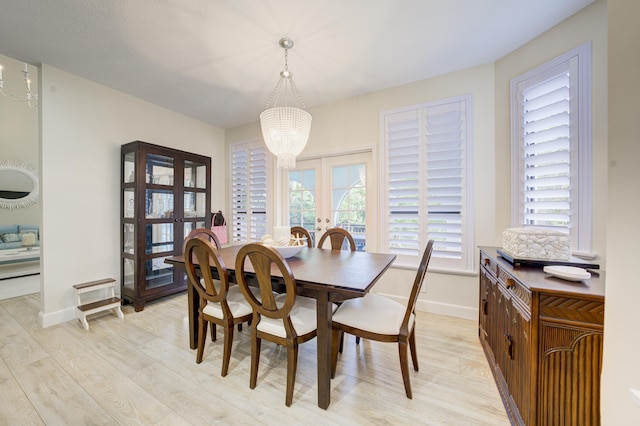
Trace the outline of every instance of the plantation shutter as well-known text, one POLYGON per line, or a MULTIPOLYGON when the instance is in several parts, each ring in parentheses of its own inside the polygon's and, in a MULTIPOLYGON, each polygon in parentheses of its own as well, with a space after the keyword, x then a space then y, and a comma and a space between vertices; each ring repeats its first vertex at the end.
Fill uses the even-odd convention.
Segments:
POLYGON ((429 239, 434 239, 433 266, 441 268, 471 270, 472 251, 469 212, 470 192, 467 184, 468 170, 467 156, 470 150, 467 113, 468 97, 461 97, 383 113, 383 143, 386 198, 386 248, 388 252, 396 254, 406 262, 411 263, 410 257, 417 259, 429 239))
POLYGON ((571 220, 571 104, 570 71, 565 64, 553 70, 541 81, 529 85, 521 84, 522 120, 522 183, 523 187, 522 216, 523 226, 536 226, 568 232, 571 220))
POLYGON ((436 256, 457 259, 462 258, 463 242, 462 216, 464 192, 463 181, 465 177, 465 156, 464 149, 466 136, 465 131, 465 106, 463 102, 456 102, 427 108, 425 112, 426 119, 427 149, 427 170, 428 234, 428 239, 434 239, 434 252, 436 256))
POLYGON ((418 256, 420 249, 420 182, 421 156, 422 125, 419 110, 388 114, 386 118, 387 160, 388 234, 389 238, 388 249, 390 253, 402 255, 418 256))
POLYGON ((261 236, 266 234, 267 216, 266 210, 268 177, 267 166, 267 153, 264 144, 252 143, 250 144, 232 145, 231 162, 232 204, 232 242, 259 241, 261 236))

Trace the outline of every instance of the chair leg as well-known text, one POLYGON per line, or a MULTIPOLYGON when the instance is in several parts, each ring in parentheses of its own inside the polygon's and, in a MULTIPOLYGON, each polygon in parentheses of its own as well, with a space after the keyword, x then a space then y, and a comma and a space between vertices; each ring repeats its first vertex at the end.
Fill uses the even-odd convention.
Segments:
POLYGON ((344 333, 336 329, 332 330, 331 365, 331 378, 334 379, 336 371, 339 345, 341 348, 344 337, 344 333))
POLYGON ((340 334, 339 345, 338 350, 341 354, 343 352, 344 338, 344 333, 342 332, 338 333, 340 334))
POLYGON ((209 322, 200 317, 198 320, 198 335, 197 352, 196 363, 202 363, 203 354, 205 343, 207 331, 207 323, 209 322))
POLYGON ((416 343, 415 336, 415 328, 413 329, 409 338, 409 346, 413 363, 413 366, 415 371, 419 371, 416 343))
POLYGON ((288 358, 287 365, 287 374, 286 397, 286 406, 291 406, 292 402, 294 388, 297 368, 298 346, 297 342, 293 342, 292 346, 288 346, 287 349, 288 358))
POLYGON ((412 393, 411 389, 409 371, 408 362, 407 355, 408 357, 407 348, 408 345, 406 341, 401 340, 399 343, 399 351, 400 365, 402 373, 405 390, 407 398, 412 399, 412 393))
POLYGON ((257 336, 252 337, 251 358, 250 386, 251 390, 255 388, 257 381, 257 377, 259 362, 261 342, 261 339, 257 338, 257 336))
POLYGON ((211 339, 214 343, 217 340, 216 325, 215 323, 211 323, 211 339))
POLYGON ((223 361, 222 364, 221 376, 224 377, 227 375, 230 361, 234 331, 233 323, 229 326, 227 326, 224 335, 223 361))
POLYGON ((242 323, 238 323, 237 326, 239 332, 243 331, 242 330, 242 323))
POLYGON ((357 346, 360 342, 360 336, 356 336, 356 344, 357 346))

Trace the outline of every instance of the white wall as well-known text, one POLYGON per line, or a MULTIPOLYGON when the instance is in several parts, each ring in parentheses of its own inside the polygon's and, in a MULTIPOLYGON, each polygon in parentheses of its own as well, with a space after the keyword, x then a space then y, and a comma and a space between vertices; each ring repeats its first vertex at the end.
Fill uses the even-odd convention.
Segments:
POLYGON ((80 78, 44 64, 41 69, 41 132, 42 254, 42 325, 48 326, 73 318, 75 306, 72 284, 108 277, 120 278, 119 218, 120 204, 120 145, 136 139, 212 157, 214 176, 212 205, 216 208, 224 207, 226 199, 224 195, 226 167, 224 132, 220 129, 175 113, 122 93, 80 78))
POLYGON ((638 102, 640 91, 638 80, 640 73, 640 25, 640 3, 636 0, 608 0, 609 51, 609 86, 608 108, 609 130, 608 156, 609 160, 607 242, 607 268, 603 370, 601 391, 602 425, 640 425, 640 407, 633 403, 628 391, 630 387, 640 389, 640 333, 637 328, 640 323, 640 279, 635 268, 639 253, 640 229, 638 225, 640 169, 637 164, 640 157, 640 108, 638 102))
MULTIPOLYGON (((474 210, 476 226, 475 244, 490 245, 495 244, 494 217, 495 196, 494 191, 494 80, 493 63, 466 70, 352 98, 309 110, 313 118, 310 138, 307 146, 299 158, 324 155, 370 147, 374 154, 374 176, 378 176, 379 115, 381 111, 469 93, 473 95, 473 114, 474 132, 473 137, 474 167, 473 184, 476 191, 474 210)), ((478 292, 477 276, 448 275, 429 272, 425 291, 419 300, 419 309, 473 319, 477 318, 478 292)), ((377 292, 401 298, 407 297, 415 275, 415 270, 393 269, 383 275, 376 287, 377 292)), ((226 131, 226 143, 261 138, 259 123, 255 123, 226 131)), ((377 180, 370 188, 368 196, 375 196, 378 189, 377 180)), ((367 213, 374 216, 374 223, 379 224, 378 209, 367 213)), ((369 249, 375 251, 376 237, 373 245, 368 244, 369 249)), ((297 84, 303 85, 303 75, 297 84)))
MULTIPOLYGON (((26 164, 38 172, 39 155, 38 146, 38 109, 29 107, 25 102, 13 102, 0 94, 0 161, 11 161, 26 164)), ((22 73, 23 63, 14 59, 0 55, 0 63, 3 67, 4 88, 8 91, 17 94, 24 94, 26 90, 22 73)), ((0 209, 0 225, 25 224, 38 224, 40 220, 40 206, 36 204, 26 208, 14 209, 0 209)), ((36 67, 29 66, 29 71, 32 82, 31 87, 33 92, 38 93, 38 71, 36 67)))

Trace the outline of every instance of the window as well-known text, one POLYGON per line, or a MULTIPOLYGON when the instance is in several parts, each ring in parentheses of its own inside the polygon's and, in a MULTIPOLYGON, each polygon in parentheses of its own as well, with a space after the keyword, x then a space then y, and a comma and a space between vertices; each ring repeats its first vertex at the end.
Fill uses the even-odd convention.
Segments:
POLYGON ((230 148, 231 164, 231 206, 232 212, 230 226, 231 224, 231 242, 259 241, 263 235, 268 233, 267 228, 268 221, 267 212, 267 203, 269 199, 270 185, 271 156, 262 141, 232 144, 230 148))
POLYGON ((471 181, 471 134, 471 95, 457 97, 389 111, 381 112, 381 176, 384 192, 382 214, 383 219, 381 240, 383 249, 398 256, 395 264, 417 266, 421 255, 429 239, 434 239, 434 249, 431 261, 432 268, 447 271, 473 271, 473 241, 471 181))
POLYGON ((512 125, 513 214, 512 221, 514 227, 527 227, 532 226, 564 232, 570 235, 574 252, 586 254, 591 251, 591 114, 590 110, 591 62, 591 45, 587 43, 511 81, 512 125))

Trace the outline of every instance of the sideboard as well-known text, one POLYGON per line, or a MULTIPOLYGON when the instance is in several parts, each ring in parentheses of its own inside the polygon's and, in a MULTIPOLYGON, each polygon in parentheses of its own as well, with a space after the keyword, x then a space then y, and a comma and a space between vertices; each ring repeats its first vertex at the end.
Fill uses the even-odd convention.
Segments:
POLYGON ((479 291, 479 337, 507 412, 512 424, 539 425, 600 425, 600 378, 602 363, 605 276, 603 271, 592 273, 591 280, 572 282, 549 276, 538 266, 514 266, 499 255, 496 247, 480 247, 479 291))

